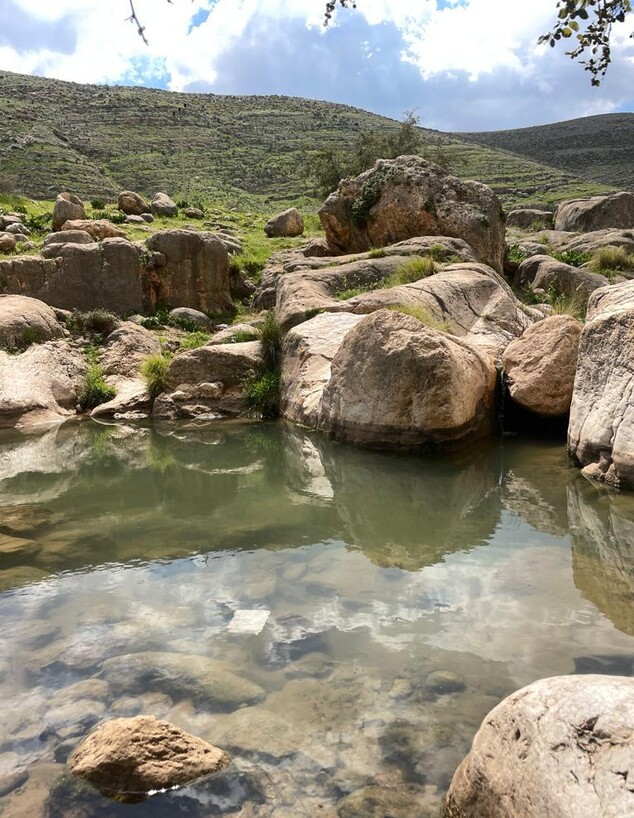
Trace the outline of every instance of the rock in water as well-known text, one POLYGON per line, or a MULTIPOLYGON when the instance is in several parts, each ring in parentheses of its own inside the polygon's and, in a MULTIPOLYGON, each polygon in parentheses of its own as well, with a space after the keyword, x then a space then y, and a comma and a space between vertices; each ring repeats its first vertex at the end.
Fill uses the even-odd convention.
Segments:
POLYGON ((487 715, 474 739, 471 750, 454 775, 447 797, 446 818, 602 818, 624 818, 634 814, 634 796, 631 783, 634 772, 634 678, 582 675, 558 677, 540 680, 509 696, 487 715))
POLYGON ((332 253, 358 252, 388 245, 416 236, 447 236, 461 238, 469 244, 479 260, 501 273, 505 247, 505 229, 500 201, 489 187, 478 182, 458 179, 437 165, 418 156, 402 156, 389 160, 378 160, 373 168, 352 179, 341 180, 337 190, 330 195, 318 213, 332 253))
POLYGON ((122 718, 104 722, 80 744, 70 757, 68 764, 71 773, 88 781, 99 789, 116 793, 140 794, 185 784, 222 769, 230 762, 224 751, 194 736, 167 722, 158 720, 152 716, 139 716, 134 718, 122 718))

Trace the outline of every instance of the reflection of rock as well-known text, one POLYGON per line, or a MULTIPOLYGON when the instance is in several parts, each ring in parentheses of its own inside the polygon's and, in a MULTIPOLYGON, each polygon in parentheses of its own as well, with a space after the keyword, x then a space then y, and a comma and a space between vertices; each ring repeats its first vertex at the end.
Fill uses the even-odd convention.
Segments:
POLYGON ((341 818, 384 818, 388 816, 392 818, 433 818, 438 815, 440 805, 438 799, 435 795, 435 788, 428 788, 401 785, 391 788, 376 786, 368 786, 354 792, 339 801, 337 808, 337 815, 341 818))
POLYGON ((599 494, 593 487, 582 480, 574 480, 568 487, 568 511, 572 543, 573 577, 575 585, 584 597, 595 605, 620 630, 634 637, 634 553, 632 546, 634 539, 634 507, 629 497, 611 494, 599 494))

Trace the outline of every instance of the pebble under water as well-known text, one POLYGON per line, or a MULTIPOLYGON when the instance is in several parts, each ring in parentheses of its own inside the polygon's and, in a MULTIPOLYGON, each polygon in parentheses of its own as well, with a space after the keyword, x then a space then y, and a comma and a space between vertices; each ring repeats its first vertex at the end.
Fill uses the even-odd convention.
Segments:
POLYGON ((572 673, 634 673, 634 498, 594 487, 569 465, 563 444, 500 439, 458 455, 433 459, 367 451, 340 445, 283 423, 187 423, 161 427, 90 422, 66 424, 39 434, 0 434, 0 814, 9 818, 168 818, 231 815, 246 818, 320 816, 327 818, 437 818, 444 794, 482 719, 505 695, 541 677, 572 673), (65 762, 75 745, 101 720, 140 714, 162 717, 229 751, 233 762, 225 773, 133 804, 107 798, 65 773, 65 762))

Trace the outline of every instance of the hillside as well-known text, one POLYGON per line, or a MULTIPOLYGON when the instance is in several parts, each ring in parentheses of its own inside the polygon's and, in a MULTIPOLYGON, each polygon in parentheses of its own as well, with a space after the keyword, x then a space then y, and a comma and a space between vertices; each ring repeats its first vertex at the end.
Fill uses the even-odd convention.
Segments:
POLYGON ((546 125, 512 130, 456 134, 457 137, 467 138, 487 147, 503 149, 552 166, 592 181, 627 189, 634 189, 634 112, 593 116, 546 125))
MULTIPOLYGON (((35 198, 49 199, 61 189, 71 189, 83 197, 112 196, 125 187, 149 194, 160 189, 190 200, 222 201, 231 206, 265 206, 310 195, 312 187, 305 171, 309 154, 320 148, 346 149, 360 131, 398 128, 396 121, 344 105, 280 96, 221 96, 206 94, 184 94, 151 89, 82 85, 0 71, 0 172, 2 185, 35 198)), ((491 185, 508 207, 518 202, 548 202, 605 190, 603 186, 528 159, 453 135, 421 129, 432 159, 441 157, 458 176, 477 179, 491 185)))

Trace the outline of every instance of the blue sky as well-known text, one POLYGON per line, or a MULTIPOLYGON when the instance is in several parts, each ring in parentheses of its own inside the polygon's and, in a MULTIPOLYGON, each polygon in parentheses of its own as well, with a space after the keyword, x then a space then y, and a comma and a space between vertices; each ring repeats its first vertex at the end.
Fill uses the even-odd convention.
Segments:
POLYGON ((0 69, 83 82, 137 85, 223 94, 286 94, 341 102, 397 118, 407 110, 415 110, 424 126, 445 130, 481 130, 527 126, 599 113, 634 110, 634 41, 628 37, 634 29, 634 13, 615 31, 613 63, 601 88, 591 88, 588 73, 564 55, 564 48, 553 49, 537 45, 537 37, 552 25, 557 0, 357 0, 357 11, 338 11, 334 25, 325 31, 322 24, 324 0, 172 0, 135 0, 138 13, 150 44, 146 48, 128 20, 129 0, 55 0, 0 0, 0 69))

